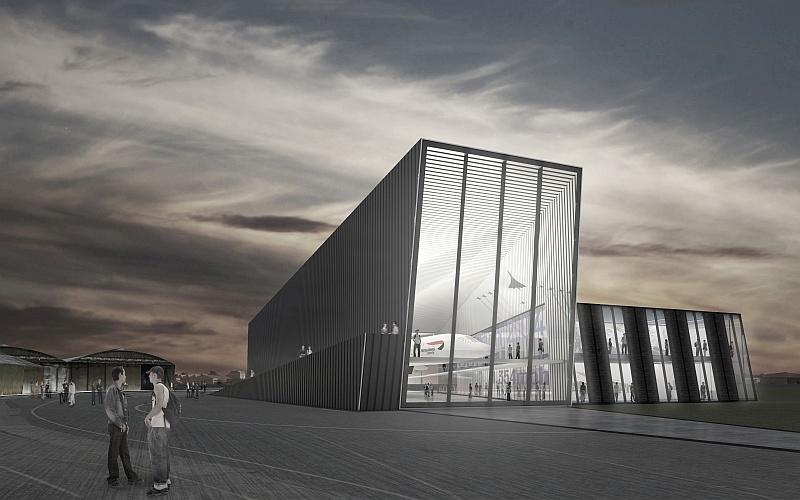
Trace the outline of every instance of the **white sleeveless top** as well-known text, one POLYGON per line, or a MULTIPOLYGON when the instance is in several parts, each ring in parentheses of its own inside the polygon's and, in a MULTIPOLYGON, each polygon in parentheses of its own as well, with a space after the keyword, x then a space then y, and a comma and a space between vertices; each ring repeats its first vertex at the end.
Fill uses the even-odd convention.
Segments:
MULTIPOLYGON (((151 418, 151 427, 163 427, 170 428, 169 422, 165 419, 163 410, 159 410, 158 414, 151 418)), ((166 408, 169 401, 169 397, 166 386, 161 383, 157 383, 153 389, 162 392, 164 403, 163 408, 166 408)), ((155 394, 151 394, 151 408, 155 408, 156 402, 155 394)))

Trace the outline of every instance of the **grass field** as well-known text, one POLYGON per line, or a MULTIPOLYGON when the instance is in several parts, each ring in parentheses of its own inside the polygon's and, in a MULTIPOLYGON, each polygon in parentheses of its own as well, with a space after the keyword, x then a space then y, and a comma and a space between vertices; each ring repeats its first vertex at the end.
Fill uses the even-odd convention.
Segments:
POLYGON ((704 403, 622 404, 582 405, 581 409, 586 409, 643 415, 744 426, 749 427, 800 432, 800 386, 756 385, 758 401, 728 403, 702 402, 704 403))

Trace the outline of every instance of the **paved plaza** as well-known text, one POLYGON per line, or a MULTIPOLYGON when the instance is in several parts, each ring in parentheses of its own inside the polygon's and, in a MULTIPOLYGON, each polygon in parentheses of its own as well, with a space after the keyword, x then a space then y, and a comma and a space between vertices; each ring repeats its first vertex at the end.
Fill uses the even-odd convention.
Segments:
MULTIPOLYGON (((195 400, 182 399, 185 416, 171 434, 172 488, 169 499, 308 498, 484 498, 797 498, 800 434, 594 411, 567 407, 466 408, 355 413, 208 396, 195 400)), ((17 499, 89 498, 144 499, 147 485, 112 491, 106 484, 107 420, 101 406, 91 407, 89 394, 79 394, 75 408, 29 397, 0 397, 0 498, 17 499)), ((151 479, 143 418, 149 393, 131 392, 131 451, 133 466, 148 483, 151 479)))

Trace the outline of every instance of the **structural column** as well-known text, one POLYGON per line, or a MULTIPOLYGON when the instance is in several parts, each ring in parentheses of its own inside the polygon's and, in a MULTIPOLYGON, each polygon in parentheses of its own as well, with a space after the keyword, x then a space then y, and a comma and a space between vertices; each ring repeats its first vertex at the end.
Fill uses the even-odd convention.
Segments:
POLYGON ((705 312, 703 317, 708 344, 717 395, 719 401, 735 401, 739 400, 726 332, 723 314, 705 312))
POLYGON ((628 346, 628 355, 635 394, 635 402, 640 403, 651 403, 659 401, 658 389, 647 322, 645 309, 629 307, 622 307, 624 325, 628 346))
POLYGON ((577 307, 583 351, 584 366, 586 373, 589 401, 593 403, 614 403, 613 385, 608 353, 605 341, 605 323, 601 305, 587 304, 578 304, 577 307))
POLYGON ((664 315, 670 347, 670 356, 675 377, 675 386, 679 402, 700 402, 700 396, 695 367, 691 340, 685 311, 669 310, 664 310, 664 315))

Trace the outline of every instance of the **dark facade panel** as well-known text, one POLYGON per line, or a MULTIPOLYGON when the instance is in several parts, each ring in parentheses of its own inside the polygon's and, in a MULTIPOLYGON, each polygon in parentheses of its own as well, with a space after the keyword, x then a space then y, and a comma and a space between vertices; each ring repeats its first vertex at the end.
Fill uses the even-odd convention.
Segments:
POLYGON ((216 395, 273 402, 347 410, 358 410, 364 346, 366 336, 362 334, 312 354, 295 360, 218 391, 216 395))
POLYGON ((703 316, 706 333, 717 395, 718 401, 735 401, 739 400, 727 336, 723 314, 706 312, 703 316))
POLYGON ((262 372, 292 361, 303 345, 311 345, 314 351, 336 344, 357 334, 379 332, 382 323, 396 321, 405 333, 409 295, 418 173, 423 142, 421 140, 358 206, 250 323, 248 334, 248 371, 262 372))
POLYGON ((363 388, 361 392, 361 410, 394 410, 399 409, 400 393, 404 371, 403 348, 406 344, 403 335, 367 335, 366 352, 372 353, 369 357, 365 356, 363 376, 363 388))
POLYGON ((583 358, 587 381, 587 394, 591 403, 614 403, 612 378, 605 336, 605 330, 602 306, 598 305, 578 303, 577 307, 583 350, 583 358))
POLYGON ((679 402, 700 402, 700 395, 693 355, 692 346, 685 310, 664 310, 664 314, 670 346, 670 352, 675 378, 675 386, 679 402))
POLYGON ((623 319, 628 345, 628 354, 636 403, 650 403, 659 402, 658 386, 655 371, 645 309, 636 307, 622 307, 623 319))
POLYGON ((394 410, 399 408, 401 379, 403 364, 403 335, 361 334, 334 345, 267 371, 258 374, 251 378, 218 391, 216 395, 281 403, 344 410, 394 410))

